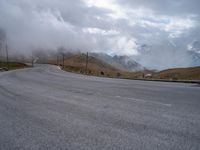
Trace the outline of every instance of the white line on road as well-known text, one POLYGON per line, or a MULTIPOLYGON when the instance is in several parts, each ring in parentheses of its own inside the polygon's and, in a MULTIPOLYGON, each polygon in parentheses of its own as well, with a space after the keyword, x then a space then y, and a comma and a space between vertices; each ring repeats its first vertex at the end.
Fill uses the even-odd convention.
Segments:
POLYGON ((137 102, 148 103, 159 105, 168 106, 166 107, 170 107, 173 105, 170 104, 158 102, 148 100, 140 99, 132 98, 128 97, 116 96, 116 98, 120 98, 132 100, 137 102))

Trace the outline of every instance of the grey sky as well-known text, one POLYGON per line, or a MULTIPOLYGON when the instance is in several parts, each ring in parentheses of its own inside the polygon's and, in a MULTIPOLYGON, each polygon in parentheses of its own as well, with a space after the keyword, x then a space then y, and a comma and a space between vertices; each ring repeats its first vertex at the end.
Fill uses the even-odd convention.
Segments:
POLYGON ((144 65, 159 69, 171 67, 179 67, 190 66, 192 63, 191 57, 187 53, 192 50, 198 53, 200 52, 198 48, 193 49, 193 43, 200 41, 200 8, 200 0, 112 0, 0 0, 0 27, 6 31, 11 51, 31 53, 35 49, 48 49, 55 50, 59 47, 64 47, 69 50, 92 51, 99 52, 103 52, 111 54, 130 55, 144 65))

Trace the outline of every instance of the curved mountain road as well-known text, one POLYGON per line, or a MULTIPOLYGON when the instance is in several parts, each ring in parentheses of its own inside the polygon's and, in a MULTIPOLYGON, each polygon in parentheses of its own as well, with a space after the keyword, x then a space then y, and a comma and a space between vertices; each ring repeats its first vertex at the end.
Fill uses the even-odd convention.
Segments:
POLYGON ((63 150, 67 149, 72 150, 106 149, 149 150, 167 150, 171 149, 176 150, 200 150, 200 85, 191 84, 142 81, 102 78, 86 76, 64 72, 55 66, 45 65, 38 65, 33 68, 0 73, 0 149, 5 150, 15 149, 26 150, 40 150, 48 149, 63 150))

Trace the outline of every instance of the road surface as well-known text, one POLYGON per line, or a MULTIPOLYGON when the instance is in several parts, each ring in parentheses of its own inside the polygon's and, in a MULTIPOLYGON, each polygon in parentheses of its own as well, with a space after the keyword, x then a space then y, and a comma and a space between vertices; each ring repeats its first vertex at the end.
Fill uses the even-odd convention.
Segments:
POLYGON ((68 150, 100 150, 104 149, 111 150, 157 150, 200 150, 200 85, 179 83, 154 82, 148 81, 137 81, 92 77, 69 73, 62 71, 55 66, 45 65, 38 65, 38 67, 1 73, 0 74, 0 150, 7 150, 17 149, 22 150, 68 150))

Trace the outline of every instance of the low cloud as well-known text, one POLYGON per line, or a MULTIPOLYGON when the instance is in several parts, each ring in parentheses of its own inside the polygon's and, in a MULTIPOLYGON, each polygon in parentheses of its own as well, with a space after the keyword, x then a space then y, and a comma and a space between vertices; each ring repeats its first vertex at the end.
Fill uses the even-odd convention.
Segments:
POLYGON ((200 41, 200 27, 199 16, 200 12, 198 7, 199 5, 199 0, 193 0, 189 1, 185 0, 175 1, 171 0, 167 1, 157 0, 152 0, 148 1, 144 0, 129 0, 125 1, 119 0, 74 0, 62 1, 54 0, 50 1, 46 0, 23 0, 19 1, 11 0, 0 0, 0 28, 6 32, 8 42, 10 51, 14 53, 23 53, 30 54, 35 50, 41 49, 46 50, 56 51, 59 47, 63 47, 68 50, 73 51, 87 51, 109 53, 107 54, 129 55, 133 57, 143 65, 156 69, 160 69, 170 67, 182 67, 192 65, 192 58, 186 53, 191 50, 191 44, 195 41, 200 41))

